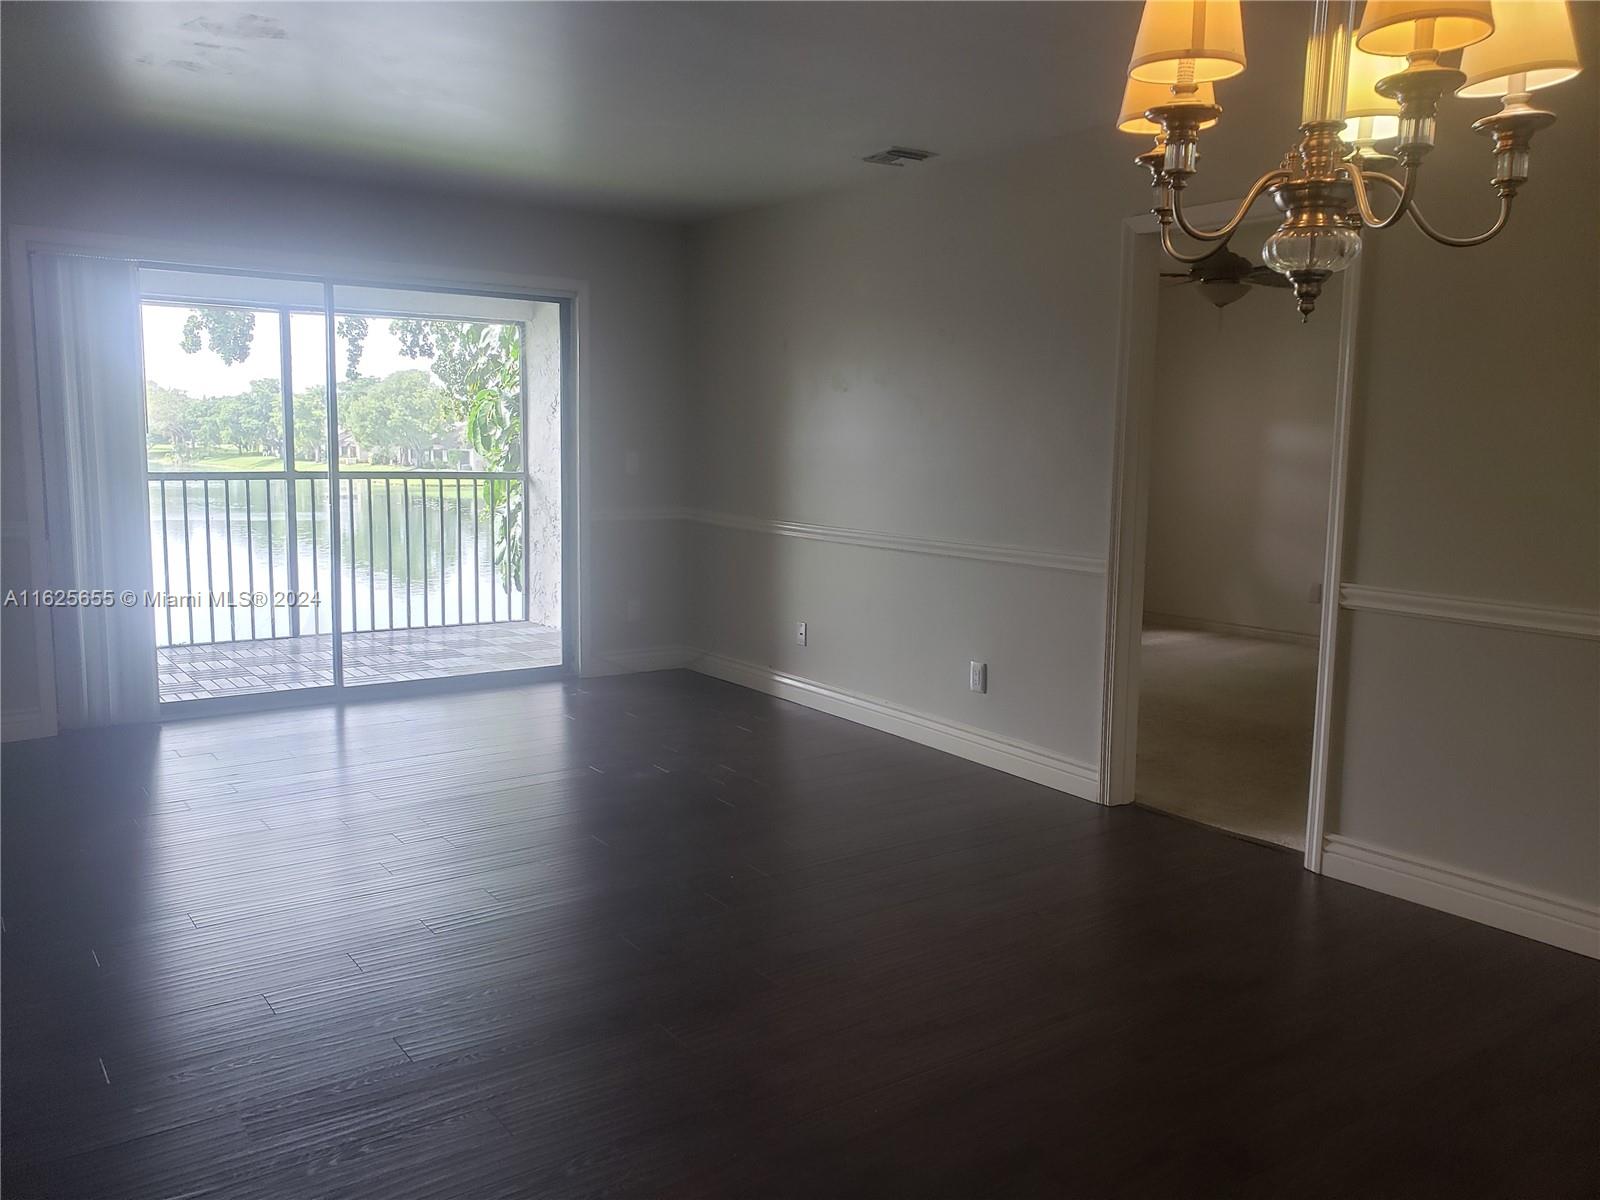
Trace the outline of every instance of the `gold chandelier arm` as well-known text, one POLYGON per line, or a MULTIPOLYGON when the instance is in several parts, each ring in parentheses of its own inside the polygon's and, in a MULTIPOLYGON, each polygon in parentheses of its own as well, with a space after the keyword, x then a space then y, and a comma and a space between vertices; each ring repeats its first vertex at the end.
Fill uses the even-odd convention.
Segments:
POLYGON ((1173 188, 1172 210, 1178 226, 1186 235, 1195 240, 1213 242, 1226 240, 1234 233, 1256 201, 1267 188, 1291 177, 1288 170, 1280 168, 1268 172, 1256 180, 1232 218, 1216 230, 1204 230, 1190 224, 1184 215, 1182 205, 1182 188, 1173 188))
MULTIPOLYGON (((1498 216, 1489 229, 1480 234, 1467 237, 1453 237, 1439 232, 1427 221, 1413 200, 1405 209, 1418 229, 1431 239, 1443 245, 1456 248, 1467 248, 1482 244, 1497 236, 1508 224, 1513 198, 1511 194, 1501 193, 1498 216)), ((1368 172, 1368 176, 1392 190, 1401 190, 1403 185, 1388 175, 1368 172)))
POLYGON ((1350 181, 1363 225, 1379 230, 1388 228, 1399 222, 1413 206, 1419 172, 1415 164, 1406 164, 1403 182, 1381 172, 1362 170, 1356 163, 1343 163, 1339 172, 1350 181), (1396 206, 1387 216, 1379 218, 1371 207, 1368 183, 1377 183, 1396 192, 1399 197, 1396 206))
POLYGON ((1412 220, 1423 233, 1433 240, 1447 246, 1461 248, 1483 244, 1498 235, 1508 224, 1513 199, 1512 195, 1502 195, 1500 199, 1500 207, 1498 215, 1492 226, 1485 232, 1474 236, 1458 238, 1442 234, 1433 228, 1425 219, 1419 210, 1413 204, 1409 214, 1412 220))
POLYGON ((1209 246, 1197 253, 1192 254, 1181 251, 1174 244, 1171 233, 1172 226, 1168 220, 1161 220, 1159 226, 1159 235, 1162 248, 1167 255, 1178 262, 1188 265, 1199 263, 1217 252, 1215 247, 1209 246))

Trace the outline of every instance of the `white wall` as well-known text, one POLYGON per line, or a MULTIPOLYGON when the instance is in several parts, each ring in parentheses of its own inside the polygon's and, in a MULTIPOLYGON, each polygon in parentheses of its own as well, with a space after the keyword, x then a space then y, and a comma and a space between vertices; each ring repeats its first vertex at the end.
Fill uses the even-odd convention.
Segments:
MULTIPOLYGON (((1105 558, 1118 327, 1117 260, 1121 221, 1149 204, 1129 161, 1133 140, 1087 134, 985 162, 935 163, 845 193, 710 221, 696 233, 696 450, 697 644, 757 668, 742 677, 795 676, 890 705, 1080 763, 1093 762, 1099 731, 1103 580, 1092 574, 898 549, 900 539, 1031 547, 1082 565, 1105 558), (990 695, 965 691, 968 658, 991 661, 990 695), (811 622, 811 645, 793 644, 793 621, 811 622), (809 540, 784 523, 836 527, 809 540)), ((1509 927, 1550 898, 1600 948, 1600 642, 1504 625, 1587 629, 1600 610, 1600 387, 1596 335, 1597 71, 1550 94, 1562 120, 1536 143, 1533 174, 1509 233, 1486 248, 1446 250, 1408 226, 1369 235, 1354 394, 1346 583, 1368 589, 1361 610, 1345 613, 1334 726, 1329 871, 1509 927), (1490 624, 1461 623, 1452 600, 1488 606, 1490 624), (1360 854, 1383 858, 1382 871, 1351 866, 1360 854)), ((1191 196, 1196 205, 1240 195, 1252 170, 1272 165, 1291 134, 1299 81, 1253 52, 1253 72, 1234 85, 1191 196)), ((1423 196, 1432 220, 1452 231, 1475 231, 1492 216, 1488 145, 1466 128, 1486 107, 1447 101, 1440 122, 1444 144, 1426 163, 1423 196)), ((1587 62, 1598 63, 1594 10, 1578 6, 1587 62)), ((1336 335, 1338 308, 1330 297, 1311 337, 1336 335)), ((1252 4, 1246 20, 1304 18, 1252 4)), ((1304 546, 1308 562, 1322 554, 1320 530, 1304 546)))
MULTIPOLYGON (((1192 282, 1163 288, 1158 301, 1156 380, 1150 414, 1150 485, 1144 608, 1150 618, 1168 617, 1208 625, 1315 637, 1321 612, 1309 595, 1322 582, 1333 433, 1332 425, 1342 289, 1337 279, 1327 288, 1314 319, 1303 325, 1286 291, 1258 288, 1223 310, 1210 305, 1192 282)), ((1259 261, 1257 248, 1270 227, 1250 225, 1237 237, 1238 252, 1259 261)))
MULTIPOLYGON (((532 207, 526 204, 199 168, 178 163, 80 158, 7 144, 3 170, 5 227, 32 226, 260 254, 278 266, 298 258, 312 271, 318 262, 404 264, 425 278, 429 272, 574 281, 585 285, 580 314, 581 503, 591 518, 580 532, 589 585, 582 598, 586 670, 605 670, 619 651, 684 641, 680 531, 591 519, 612 510, 681 505, 683 498, 682 451, 686 389, 686 234, 680 225, 532 207), (638 454, 635 474, 625 470, 629 450, 638 454), (628 620, 629 600, 638 600, 638 620, 628 620)), ((26 445, 14 433, 13 345, 6 345, 6 587, 22 574, 13 549, 23 508, 14 494, 26 445)), ((31 639, 11 610, 6 610, 5 708, 16 716, 36 705, 37 685, 15 648, 31 639)))
MULTIPOLYGON (((698 553, 695 644, 718 655, 878 701, 983 745, 989 761, 1034 775, 1041 758, 1057 770, 1052 782, 1081 794, 1096 793, 1114 401, 1118 371, 1120 240, 1124 219, 1148 208, 1148 178, 1130 160, 1149 143, 1109 129, 1109 115, 1084 133, 983 160, 936 160, 914 169, 863 168, 861 188, 704 222, 694 240, 696 420, 692 536, 698 553), (968 662, 990 663, 989 694, 967 691, 968 662), (793 537, 788 524, 826 527, 821 539, 793 537), (811 622, 810 645, 793 643, 794 621, 811 622)), ((1197 203, 1242 193, 1253 170, 1271 164, 1292 129, 1278 118, 1298 104, 1300 41, 1291 56, 1252 52, 1252 72, 1230 90, 1228 116, 1211 137, 1197 203)), ((1251 6, 1252 35, 1262 48, 1303 38, 1306 14, 1270 4, 1251 6)), ((1107 97, 1122 84, 1107 64, 1107 97)))
MULTIPOLYGON (((1561 119, 1534 141, 1533 169, 1507 233, 1487 246, 1465 251, 1438 247, 1406 229, 1371 239, 1356 373, 1347 583, 1373 592, 1343 618, 1347 655, 1341 701, 1340 748, 1328 832, 1418 863, 1441 863, 1493 884, 1576 902, 1593 919, 1600 903, 1600 639, 1549 632, 1549 626, 1600 629, 1600 300, 1600 242, 1595 233, 1600 171, 1600 9, 1576 5, 1586 75, 1542 94, 1561 119), (1464 602, 1503 624, 1468 624, 1446 618, 1464 602), (1407 606, 1433 615, 1402 615, 1407 606)), ((1456 129, 1425 165, 1424 205, 1432 221, 1450 232, 1476 232, 1493 213, 1483 142, 1456 129)), ((1452 126, 1484 109, 1458 102, 1448 106, 1452 126)), ((1353 873, 1348 853, 1329 854, 1328 870, 1353 873)), ((1600 951, 1600 920, 1594 921, 1584 945, 1600 951)))
POLYGON ((1117 197, 1076 194, 1070 160, 1051 149, 984 163, 943 165, 930 174, 896 173, 854 192, 730 217, 702 226, 696 244, 698 465, 693 505, 713 519, 695 525, 701 560, 697 634, 701 648, 1040 750, 1093 773, 1098 704, 1115 326, 1117 197), (1062 207, 1075 199, 1107 234, 1109 246, 1077 247, 1062 231, 1062 207), (968 691, 968 661, 989 663, 989 694, 968 691), (827 527, 821 539, 788 536, 782 523, 827 527), (793 624, 809 624, 809 645, 795 645, 793 624))

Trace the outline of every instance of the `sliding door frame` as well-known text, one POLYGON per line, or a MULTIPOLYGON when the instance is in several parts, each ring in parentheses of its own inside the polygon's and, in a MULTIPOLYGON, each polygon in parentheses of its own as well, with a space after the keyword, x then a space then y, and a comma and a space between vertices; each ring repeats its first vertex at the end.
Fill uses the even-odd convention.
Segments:
MULTIPOLYGON (((346 686, 343 666, 342 541, 339 530, 340 486, 339 462, 340 450, 337 387, 337 341, 334 302, 335 284, 324 279, 322 314, 324 327, 325 369, 325 409, 330 561, 329 585, 331 596, 332 618, 330 625, 333 687, 335 694, 342 694, 346 686)), ((351 533, 351 556, 355 557, 355 536, 352 516, 351 533)), ((287 464, 293 486, 294 459, 290 459, 287 464)), ((407 590, 411 586, 408 549, 407 590)), ((409 513, 409 488, 405 500, 409 513)), ((352 607, 352 627, 356 624, 352 607)))
MULTIPOLYGON (((14 284, 11 294, 19 351, 17 359, 23 435, 33 453, 25 454, 26 530, 7 530, 28 539, 30 567, 37 580, 48 561, 47 518, 43 507, 45 463, 42 458, 36 367, 31 351, 33 298, 28 262, 35 252, 116 258, 142 268, 275 279, 322 285, 326 334, 329 437, 329 511, 334 512, 337 495, 337 384, 334 289, 340 286, 429 292, 556 304, 558 311, 560 381, 561 625, 561 665, 352 686, 343 681, 339 598, 339 537, 330 537, 333 609, 334 685, 161 704, 161 719, 303 705, 487 689, 582 675, 584 652, 581 507, 587 473, 582 440, 579 333, 587 314, 587 284, 577 280, 458 271, 350 260, 311 262, 297 255, 271 255, 20 225, 12 229, 6 250, 14 284)), ((36 633, 41 712, 23 736, 46 736, 56 732, 53 640, 46 621, 36 633)), ((531 477, 526 436, 520 468, 523 486, 523 589, 528 596, 531 477)), ((521 387, 524 417, 527 405, 526 339, 524 335, 521 387)), ((289 485, 294 486, 293 459, 289 459, 289 485)))

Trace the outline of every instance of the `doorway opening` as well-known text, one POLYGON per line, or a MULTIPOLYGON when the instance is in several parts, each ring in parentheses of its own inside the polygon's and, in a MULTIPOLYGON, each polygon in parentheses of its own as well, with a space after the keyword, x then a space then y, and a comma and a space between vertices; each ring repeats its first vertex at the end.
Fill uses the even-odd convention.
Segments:
POLYGON ((160 700, 164 707, 515 672, 560 672, 568 661, 565 497, 571 480, 567 372, 570 319, 565 299, 506 296, 146 267, 139 272, 145 393, 147 476, 160 700))
POLYGON ((1316 868, 1337 611, 1349 373, 1356 277, 1335 276, 1313 321, 1303 325, 1287 293, 1252 267, 1271 222, 1245 222, 1221 253, 1241 256, 1239 276, 1219 286, 1206 266, 1190 273, 1160 256, 1152 237, 1130 229, 1128 333, 1112 575, 1110 579, 1105 777, 1108 802, 1132 802, 1246 838, 1299 851, 1316 868))

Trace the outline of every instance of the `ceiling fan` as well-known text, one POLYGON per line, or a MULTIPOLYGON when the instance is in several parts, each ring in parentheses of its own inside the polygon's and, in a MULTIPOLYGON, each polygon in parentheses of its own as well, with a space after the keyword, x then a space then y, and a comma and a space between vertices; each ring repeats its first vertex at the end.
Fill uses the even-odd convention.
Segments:
POLYGON ((1193 264, 1186 273, 1162 273, 1162 279, 1180 281, 1168 286, 1177 286, 1184 283, 1199 283, 1201 295, 1219 309, 1240 300, 1253 286, 1284 288, 1293 286, 1288 278, 1266 266, 1255 266, 1247 259, 1232 252, 1225 241, 1215 250, 1193 264))

